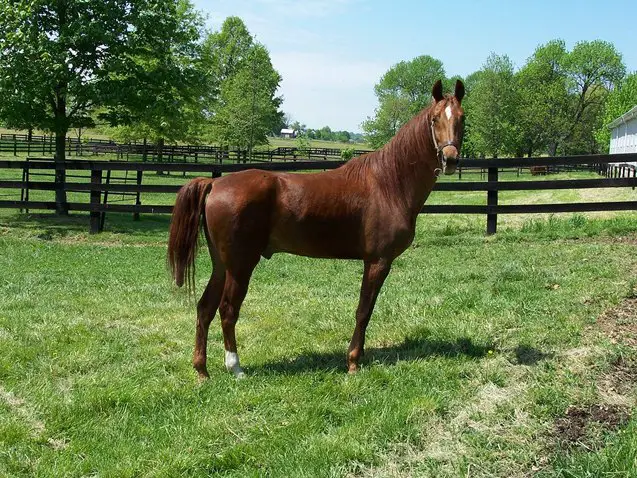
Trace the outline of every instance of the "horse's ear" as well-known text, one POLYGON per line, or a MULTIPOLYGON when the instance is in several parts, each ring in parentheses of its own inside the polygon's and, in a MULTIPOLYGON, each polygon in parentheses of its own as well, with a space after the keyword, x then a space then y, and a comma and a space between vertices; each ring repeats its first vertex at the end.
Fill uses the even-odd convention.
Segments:
POLYGON ((443 99, 443 95, 442 84, 441 80, 437 80, 432 89, 432 95, 433 99, 437 102, 442 100, 443 99))
POLYGON ((461 80, 457 80, 456 83, 455 88, 455 92, 454 94, 458 101, 459 102, 461 102, 464 97, 465 93, 465 88, 463 83, 461 80))

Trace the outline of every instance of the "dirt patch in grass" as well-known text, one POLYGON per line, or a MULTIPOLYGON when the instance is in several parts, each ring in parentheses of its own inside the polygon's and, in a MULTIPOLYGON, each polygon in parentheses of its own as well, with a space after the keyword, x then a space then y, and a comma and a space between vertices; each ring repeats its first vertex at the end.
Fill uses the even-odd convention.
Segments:
POLYGON ((607 310, 598 317, 597 321, 597 325, 601 331, 610 339, 612 343, 618 343, 637 349, 637 298, 633 297, 624 300, 621 304, 614 308, 607 310))
POLYGON ((637 298, 632 297, 626 299, 619 305, 602 313, 597 320, 595 330, 607 337, 611 342, 628 348, 627 353, 618 356, 610 365, 610 369, 598 378, 597 383, 601 403, 590 405, 586 407, 570 406, 563 415, 554 421, 554 436, 563 448, 580 447, 587 449, 595 449, 603 442, 600 438, 602 433, 616 431, 628 423, 631 416, 631 409, 634 404, 634 392, 637 387, 637 320, 637 298))
POLYGON ((576 446, 580 446, 589 449, 591 448, 595 441, 595 435, 598 435, 600 431, 615 431, 627 423, 630 416, 628 407, 616 405, 602 405, 596 404, 585 408, 577 407, 569 407, 564 416, 557 419, 555 423, 555 436, 562 446, 567 448, 576 446))

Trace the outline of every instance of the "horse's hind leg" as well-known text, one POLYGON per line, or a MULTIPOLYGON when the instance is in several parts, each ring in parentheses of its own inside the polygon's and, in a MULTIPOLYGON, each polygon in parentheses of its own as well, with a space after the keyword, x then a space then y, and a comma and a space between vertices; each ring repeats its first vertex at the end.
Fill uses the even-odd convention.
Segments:
POLYGON ((197 318, 195 340, 195 344, 193 356, 193 366, 196 370, 200 378, 207 378, 208 374, 206 366, 207 358, 207 346, 209 326, 215 315, 219 307, 224 290, 225 280, 225 267, 211 241, 207 230, 204 228, 209 250, 213 264, 213 270, 208 283, 197 305, 197 318))
POLYGON ((256 262, 252 267, 242 267, 241 270, 227 270, 226 275, 225 286, 220 308, 221 322, 224 339, 225 357, 225 365, 228 371, 232 372, 237 378, 243 377, 243 371, 238 358, 235 333, 235 325, 238 319, 240 309, 247 292, 250 278, 256 262))
POLYGON ((195 344, 193 356, 193 366, 198 373, 200 378, 207 378, 208 374, 206 366, 207 356, 207 343, 209 326, 219 307, 224 288, 225 278, 225 270, 222 265, 215 265, 210 280, 197 305, 197 318, 195 340, 195 344))

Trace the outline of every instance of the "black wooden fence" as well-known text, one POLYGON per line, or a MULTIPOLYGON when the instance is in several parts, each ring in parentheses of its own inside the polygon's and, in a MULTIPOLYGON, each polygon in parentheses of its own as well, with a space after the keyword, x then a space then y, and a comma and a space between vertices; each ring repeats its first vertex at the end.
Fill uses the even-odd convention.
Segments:
MULTIPOLYGON (((188 173, 217 177, 223 174, 254 168, 275 171, 304 171, 333 169, 342 165, 345 161, 304 161, 243 164, 144 163, 108 161, 67 161, 63 163, 55 163, 49 160, 32 159, 28 161, 0 161, 0 171, 8 169, 22 171, 22 180, 0 180, 0 189, 12 189, 21 191, 20 199, 0 199, 0 208, 53 210, 57 207, 55 201, 31 201, 27 193, 32 190, 57 190, 61 188, 68 191, 89 193, 89 202, 71 202, 64 205, 68 211, 90 211, 90 229, 92 233, 99 232, 103 224, 103 215, 108 212, 115 212, 139 214, 157 213, 170 214, 173 206, 140 204, 139 193, 164 193, 174 195, 179 189, 180 185, 142 185, 143 173, 160 171, 188 173), (71 172, 86 178, 85 182, 30 181, 31 175, 35 173, 51 173, 61 170, 67 175, 71 172), (135 204, 119 204, 105 203, 103 198, 110 193, 133 194, 137 199, 135 204), (117 171, 131 173, 136 179, 133 183, 105 181, 110 174, 117 171)), ((521 158, 490 160, 464 160, 462 164, 463 170, 487 170, 487 181, 439 181, 435 187, 435 191, 483 191, 487 192, 486 205, 425 205, 421 212, 440 214, 478 214, 487 216, 487 234, 495 234, 497 227, 497 215, 502 214, 579 212, 602 211, 637 210, 637 201, 503 205, 498 204, 498 191, 529 191, 567 189, 637 187, 637 170, 627 163, 637 162, 637 154, 560 157, 521 158), (503 181, 499 180, 500 171, 504 168, 529 168, 542 166, 590 169, 603 173, 606 177, 590 179, 503 181)))

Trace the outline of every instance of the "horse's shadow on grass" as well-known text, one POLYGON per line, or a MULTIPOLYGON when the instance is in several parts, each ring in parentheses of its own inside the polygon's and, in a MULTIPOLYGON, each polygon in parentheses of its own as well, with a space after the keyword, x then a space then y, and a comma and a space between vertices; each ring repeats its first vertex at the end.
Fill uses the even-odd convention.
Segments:
MULTIPOLYGON (((412 337, 405 339, 402 343, 385 347, 367 347, 361 363, 364 367, 375 364, 394 365, 400 362, 407 362, 430 357, 465 357, 479 359, 487 357, 493 353, 499 353, 493 344, 476 344, 469 338, 459 338, 455 340, 442 340, 425 337, 412 337)), ((253 367, 249 367, 249 371, 260 373, 291 374, 299 374, 316 371, 346 371, 346 352, 340 352, 306 353, 289 360, 284 359, 266 363, 253 367)), ((551 356, 529 346, 519 346, 511 351, 515 357, 517 364, 534 365, 539 361, 551 356)))

